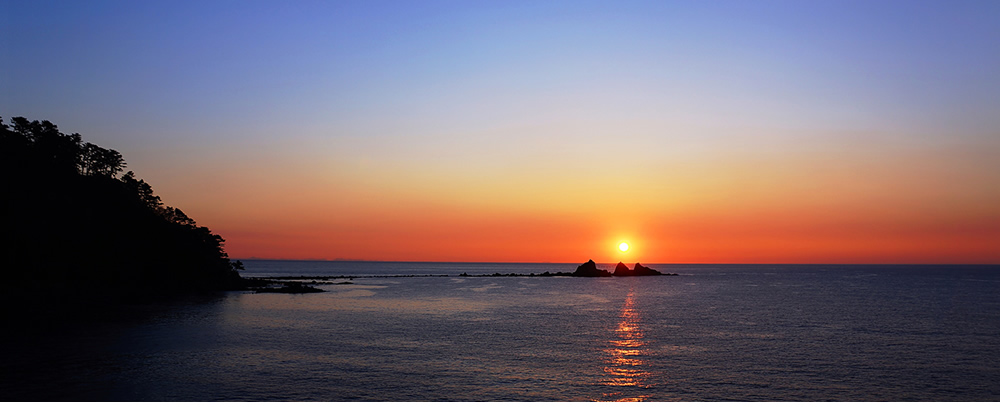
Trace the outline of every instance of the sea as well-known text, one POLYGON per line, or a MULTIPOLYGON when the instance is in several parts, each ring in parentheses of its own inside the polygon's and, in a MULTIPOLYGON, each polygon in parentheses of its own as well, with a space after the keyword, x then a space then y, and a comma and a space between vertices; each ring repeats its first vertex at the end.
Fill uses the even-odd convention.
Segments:
POLYGON ((325 292, 304 294, 234 292, 139 306, 91 321, 68 324, 52 331, 18 335, 16 327, 5 327, 0 401, 756 401, 1000 401, 1000 266, 900 265, 763 265, 649 264, 653 268, 676 276, 593 278, 541 277, 537 274, 574 271, 577 264, 354 262, 245 260, 245 277, 301 277, 301 281, 316 281, 325 292))

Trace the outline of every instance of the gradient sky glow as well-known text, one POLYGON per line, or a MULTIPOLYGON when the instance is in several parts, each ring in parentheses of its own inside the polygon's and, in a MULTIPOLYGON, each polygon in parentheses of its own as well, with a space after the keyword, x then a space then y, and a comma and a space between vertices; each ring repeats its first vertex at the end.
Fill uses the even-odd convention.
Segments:
POLYGON ((641 262, 764 263, 1000 263, 1000 2, 994 1, 356 1, 191 1, 0 1, 0 116, 52 120, 65 132, 80 132, 87 141, 122 152, 131 170, 151 184, 159 196, 225 238, 231 257, 445 261, 641 262), (624 255, 616 247, 623 239, 632 246, 624 255))

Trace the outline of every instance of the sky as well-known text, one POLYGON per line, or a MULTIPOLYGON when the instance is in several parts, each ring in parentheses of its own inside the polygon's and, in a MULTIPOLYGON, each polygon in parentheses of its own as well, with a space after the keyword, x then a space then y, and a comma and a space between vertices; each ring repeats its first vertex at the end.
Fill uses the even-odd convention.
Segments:
POLYGON ((1000 1, 555 1, 0 1, 0 116, 54 121, 63 131, 123 154, 130 170, 152 185, 159 197, 224 237, 232 258, 428 261, 716 263, 1000 263, 1000 1), (627 253, 616 249, 623 240, 632 246, 627 253))

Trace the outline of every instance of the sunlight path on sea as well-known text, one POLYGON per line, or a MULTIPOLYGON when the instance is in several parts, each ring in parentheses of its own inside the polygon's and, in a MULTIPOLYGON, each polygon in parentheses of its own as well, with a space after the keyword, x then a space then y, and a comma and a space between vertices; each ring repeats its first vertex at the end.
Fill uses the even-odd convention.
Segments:
POLYGON ((622 307, 620 315, 620 320, 613 332, 614 336, 608 343, 605 353, 605 365, 603 369, 605 376, 599 383, 606 387, 601 399, 592 401, 607 401, 626 402, 645 401, 650 397, 651 375, 647 368, 649 352, 649 341, 645 339, 641 313, 638 307, 634 285, 629 291, 622 307))

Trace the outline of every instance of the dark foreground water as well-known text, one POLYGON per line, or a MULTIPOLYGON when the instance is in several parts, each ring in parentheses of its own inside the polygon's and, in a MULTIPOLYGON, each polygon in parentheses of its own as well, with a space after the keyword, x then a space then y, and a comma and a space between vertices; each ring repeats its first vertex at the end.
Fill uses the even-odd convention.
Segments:
MULTIPOLYGON (((355 278, 352 285, 326 285, 328 292, 313 294, 267 294, 235 293, 139 309, 133 312, 26 338, 5 327, 0 400, 277 401, 499 401, 682 400, 1000 401, 1000 266, 823 266, 653 265, 681 276, 617 278, 465 277, 355 278)), ((536 264, 358 263, 248 261, 246 275, 357 275, 537 273, 574 270, 575 265, 536 264)))

